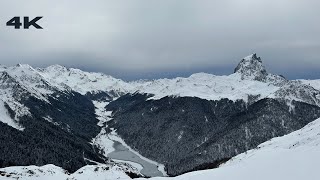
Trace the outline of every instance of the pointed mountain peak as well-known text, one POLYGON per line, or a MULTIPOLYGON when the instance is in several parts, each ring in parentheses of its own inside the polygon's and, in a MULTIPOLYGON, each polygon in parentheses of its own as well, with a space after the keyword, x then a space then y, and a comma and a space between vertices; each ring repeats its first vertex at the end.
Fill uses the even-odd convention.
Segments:
POLYGON ((255 54, 252 54, 242 59, 241 61, 235 69, 234 73, 238 73, 241 75, 241 79, 245 79, 261 81, 265 81, 268 74, 264 66, 263 66, 261 58, 259 57, 255 54))
POLYGON ((255 52, 254 54, 252 54, 242 59, 249 61, 252 60, 256 60, 261 62, 262 63, 260 56, 259 58, 255 52))
POLYGON ((29 66, 31 65, 25 64, 19 64, 21 63, 18 64, 14 67, 18 68, 32 70, 34 70, 33 67, 29 66))

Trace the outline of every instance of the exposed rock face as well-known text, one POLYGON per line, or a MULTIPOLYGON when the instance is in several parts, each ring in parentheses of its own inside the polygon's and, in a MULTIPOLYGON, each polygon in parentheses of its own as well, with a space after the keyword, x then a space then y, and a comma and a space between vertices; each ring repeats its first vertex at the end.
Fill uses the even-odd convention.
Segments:
POLYGON ((256 55, 257 54, 252 54, 242 59, 235 69, 234 73, 240 74, 242 80, 254 80, 269 83, 271 83, 275 85, 282 85, 288 81, 282 76, 271 74, 268 73, 263 64, 261 58, 256 55))
POLYGON ((234 72, 236 73, 240 73, 242 79, 250 79, 260 81, 265 81, 268 75, 268 74, 265 68, 262 64, 262 61, 260 57, 257 57, 256 53, 251 55, 246 57, 241 60, 241 61, 235 69, 234 72))

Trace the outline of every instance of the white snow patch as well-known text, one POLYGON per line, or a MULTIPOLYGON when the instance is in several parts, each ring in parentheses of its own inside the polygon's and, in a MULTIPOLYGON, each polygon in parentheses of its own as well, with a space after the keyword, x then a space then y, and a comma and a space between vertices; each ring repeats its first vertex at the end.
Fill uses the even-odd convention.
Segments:
POLYGON ((213 100, 219 100, 223 98, 227 98, 234 101, 241 99, 247 102, 248 98, 248 95, 260 95, 260 99, 264 98, 273 93, 277 91, 279 88, 269 83, 265 83, 257 81, 247 80, 241 80, 241 76, 237 73, 226 76, 217 76, 210 74, 202 73, 194 74, 187 78, 182 78, 180 77, 172 79, 161 79, 152 81, 148 81, 138 85, 139 84, 132 82, 136 86, 135 90, 142 93, 154 94, 156 95, 148 99, 160 99, 166 96, 191 97, 198 97, 202 99, 213 100))
POLYGON ((21 131, 25 129, 20 125, 19 124, 18 122, 10 117, 9 113, 5 107, 4 101, 0 100, 0 121, 12 127, 21 131))
POLYGON ((53 123, 53 119, 49 116, 44 117, 42 118, 51 123, 53 123))
POLYGON ((105 107, 109 104, 108 102, 98 101, 93 101, 93 103, 95 107, 95 113, 99 121, 98 124, 102 128, 100 132, 92 141, 93 144, 97 146, 103 151, 103 155, 107 157, 107 155, 115 150, 113 147, 114 142, 111 140, 106 132, 106 127, 103 127, 101 126, 104 126, 104 124, 112 119, 111 116, 112 112, 110 111, 106 111, 105 107))
POLYGON ((107 165, 103 166, 88 165, 80 169, 71 175, 69 179, 82 180, 117 180, 132 179, 127 175, 126 175, 122 168, 118 166, 111 166, 111 167, 107 165), (111 168, 109 169, 106 168, 111 168))
POLYGON ((93 101, 93 103, 95 107, 95 114, 97 115, 97 119, 99 120, 98 126, 102 127, 104 124, 112 119, 111 117, 112 111, 106 111, 105 107, 109 104, 109 102, 99 101, 93 101))
POLYGON ((318 90, 320 90, 320 79, 316 79, 318 80, 299 80, 304 84, 309 85, 318 90))
POLYGON ((246 139, 250 139, 252 135, 251 134, 250 130, 246 127, 245 128, 246 139))
POLYGON ((143 168, 143 166, 137 163, 130 161, 126 161, 122 160, 112 159, 112 161, 121 163, 125 163, 129 164, 133 167, 136 168, 140 173, 143 168))
POLYGON ((61 87, 69 87, 75 91, 80 93, 84 95, 88 92, 103 91, 108 91, 112 90, 117 93, 125 92, 129 92, 133 87, 128 83, 123 81, 101 73, 85 72, 78 69, 71 68, 69 70, 65 67, 58 65, 54 65, 43 69, 38 69, 39 73, 47 79, 49 79, 50 83, 55 84, 61 87))
POLYGON ((179 132, 178 141, 180 141, 184 133, 184 131, 181 131, 179 132))
MULTIPOLYGON (((27 115, 25 116, 30 116, 31 114, 29 110, 30 109, 26 107, 20 103, 14 98, 13 97, 13 90, 9 88, 5 88, 5 89, 0 89, 0 98, 3 102, 7 103, 10 108, 15 112, 15 120, 18 120, 20 116, 21 117, 27 115)), ((4 86, 8 86, 8 84, 1 84, 4 86)), ((0 87, 1 88, 1 85, 0 87)))
POLYGON ((8 67, 3 68, 5 67, 0 68, 0 71, 4 71, 5 72, 17 82, 21 87, 29 92, 35 97, 48 103, 50 103, 47 98, 47 96, 53 94, 55 90, 58 90, 54 85, 49 83, 38 71, 34 69, 30 66, 25 64, 17 64, 19 65, 8 67))
POLYGON ((109 135, 106 133, 105 128, 102 128, 101 132, 92 140, 92 143, 97 146, 103 151, 103 155, 107 157, 107 153, 108 154, 112 152, 115 151, 114 146, 113 148, 114 141, 110 139, 109 135))

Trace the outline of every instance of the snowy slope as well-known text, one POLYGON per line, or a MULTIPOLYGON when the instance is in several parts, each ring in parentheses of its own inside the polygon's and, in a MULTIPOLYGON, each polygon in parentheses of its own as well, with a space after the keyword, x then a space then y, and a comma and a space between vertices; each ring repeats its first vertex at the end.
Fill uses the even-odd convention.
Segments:
POLYGON ((261 180, 280 179, 301 180, 305 179, 312 180, 316 180, 320 178, 319 172, 320 162, 320 119, 318 119, 299 130, 282 137, 275 138, 258 146, 256 149, 248 151, 233 158, 219 168, 215 169, 188 173, 174 178, 150 178, 153 180, 161 179, 162 180, 210 180, 214 179, 225 180, 243 179, 254 180, 258 179, 261 180))
POLYGON ((17 64, 19 65, 8 67, 4 67, 0 68, 0 71, 8 73, 9 76, 13 78, 16 82, 17 83, 29 92, 36 97, 43 100, 46 100, 46 96, 52 94, 56 91, 58 90, 55 86, 51 84, 40 74, 35 69, 28 65, 24 64, 17 64))
POLYGON ((59 91, 59 89, 50 83, 41 75, 34 69, 28 65, 17 64, 19 65, 8 67, 0 66, 0 99, 9 106, 10 109, 16 113, 14 119, 17 125, 20 117, 25 116, 30 116, 29 108, 24 105, 22 101, 27 98, 31 96, 46 102, 49 103, 48 96, 52 95, 55 92, 59 91))
POLYGON ((122 168, 118 166, 98 165, 92 166, 94 165, 89 165, 82 168, 72 174, 70 174, 66 171, 59 167, 52 165, 46 165, 41 167, 33 166, 10 167, 6 168, 0 169, 0 180, 14 179, 33 180, 65 180, 69 179, 78 180, 92 180, 90 179, 99 180, 108 180, 127 179, 131 178, 126 174, 122 168))
POLYGON ((127 93, 131 91, 133 87, 128 83, 123 81, 101 73, 93 73, 81 71, 82 70, 72 68, 68 69, 65 67, 58 65, 53 65, 43 69, 37 68, 38 72, 49 81, 59 87, 62 88, 70 87, 71 89, 84 95, 88 92, 105 91, 113 91, 116 93, 127 93))
POLYGON ((151 99, 160 99, 166 96, 189 97, 198 97, 203 99, 214 100, 219 100, 225 98, 235 101, 241 99, 248 102, 248 96, 260 96, 260 98, 264 98, 273 93, 277 91, 280 88, 271 84, 257 81, 249 80, 242 80, 240 74, 234 74, 227 76, 217 76, 209 74, 203 73, 198 73, 194 74, 187 78, 163 79, 156 80, 151 82, 146 82, 143 84, 137 86, 136 90, 142 93, 155 94, 151 99))
POLYGON ((28 94, 28 92, 25 87, 22 87, 17 81, 6 72, 1 72, 0 70, 0 98, 2 102, 7 104, 9 108, 15 112, 15 115, 14 120, 18 123, 20 117, 24 116, 25 115, 30 115, 29 109, 23 105, 20 101, 22 96, 24 96, 28 94))
POLYGON ((318 80, 299 80, 304 84, 309 85, 318 90, 320 90, 320 79, 316 79, 318 80))
POLYGON ((10 106, 10 108, 16 112, 18 116, 30 115, 27 108, 20 102, 22 98, 29 97, 27 96, 32 96, 43 101, 48 102, 48 96, 52 95, 55 92, 60 91, 60 89, 54 85, 49 83, 42 75, 38 73, 35 69, 28 65, 18 64, 19 65, 8 67, 0 66, 0 98, 10 106))
POLYGON ((295 101, 299 101, 318 106, 320 106, 320 89, 316 89, 313 87, 307 84, 305 84, 300 81, 292 80, 294 81, 289 81, 289 82, 282 85, 279 90, 267 97, 271 98, 275 98, 282 99, 288 102, 295 100, 295 101))
POLYGON ((8 111, 5 107, 4 101, 0 100, 0 122, 2 122, 10 126, 19 130, 23 130, 23 129, 15 120, 11 118, 8 111))

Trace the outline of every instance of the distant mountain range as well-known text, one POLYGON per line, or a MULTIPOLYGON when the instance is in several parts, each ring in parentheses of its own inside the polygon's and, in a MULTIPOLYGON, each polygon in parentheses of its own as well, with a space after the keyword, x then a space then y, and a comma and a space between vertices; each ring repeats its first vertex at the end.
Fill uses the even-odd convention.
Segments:
MULTIPOLYGON (((192 171, 217 167, 221 164, 238 155, 256 147, 272 138, 285 135, 300 129, 309 123, 320 117, 320 80, 288 80, 282 76, 268 73, 261 60, 255 53, 242 59, 235 69, 233 74, 226 76, 216 76, 211 74, 201 73, 194 74, 187 78, 182 78, 132 81, 128 82, 100 73, 85 72, 78 69, 68 68, 59 65, 55 65, 45 68, 34 68, 28 65, 19 64, 11 67, 0 66, 0 167, 37 165, 41 166, 53 164, 73 173, 81 168, 90 169, 88 165, 95 167, 116 167, 127 176, 136 177, 146 175, 134 165, 117 161, 107 157, 112 150, 114 141, 121 142, 143 157, 156 162, 159 167, 163 165, 165 171, 164 175, 175 176, 192 171)), ((48 165, 43 169, 61 169, 48 165)))

